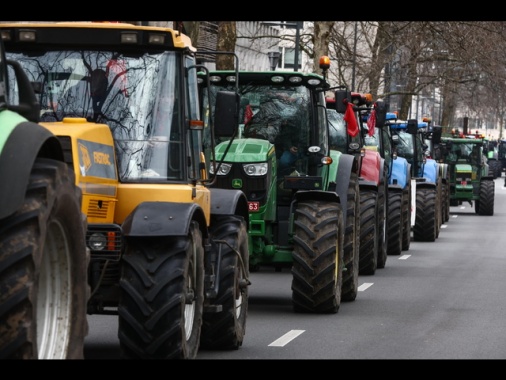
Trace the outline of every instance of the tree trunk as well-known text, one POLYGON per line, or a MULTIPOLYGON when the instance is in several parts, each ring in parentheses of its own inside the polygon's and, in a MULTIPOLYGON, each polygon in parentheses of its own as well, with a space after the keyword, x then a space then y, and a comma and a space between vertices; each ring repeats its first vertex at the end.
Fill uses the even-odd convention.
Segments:
POLYGON ((314 36, 313 43, 314 47, 313 64, 313 72, 317 73, 322 74, 321 70, 319 67, 319 60, 322 55, 329 56, 329 51, 330 35, 335 21, 329 21, 325 22, 319 21, 314 21, 314 36))
MULTIPOLYGON (((236 40, 237 40, 236 23, 235 21, 227 21, 225 22, 219 22, 218 27, 217 51, 235 52, 236 40)), ((216 70, 233 70, 235 67, 235 56, 226 54, 219 54, 216 58, 216 70)))

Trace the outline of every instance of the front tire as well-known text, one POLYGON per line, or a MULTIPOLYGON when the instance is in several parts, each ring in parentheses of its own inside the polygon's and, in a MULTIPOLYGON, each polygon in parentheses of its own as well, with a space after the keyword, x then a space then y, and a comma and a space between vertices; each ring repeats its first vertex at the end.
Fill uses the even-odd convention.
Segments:
POLYGON ((213 303, 222 306, 222 312, 204 313, 201 340, 201 347, 207 349, 219 349, 223 350, 238 349, 242 344, 244 338, 248 308, 249 263, 248 236, 246 222, 242 217, 231 215, 213 216, 211 224, 211 231, 213 239, 217 244, 218 252, 221 252, 221 265, 219 269, 219 292, 213 303), (220 244, 220 240, 227 243, 220 244))
POLYGON ((343 250, 344 235, 342 209, 339 203, 312 200, 308 200, 297 204, 294 215, 294 242, 292 274, 292 304, 295 312, 314 313, 337 313, 341 303, 343 263, 343 250))
POLYGON ((143 359, 196 359, 200 342, 204 297, 204 271, 203 262, 204 252, 202 235, 197 222, 192 221, 188 235, 183 237, 128 237, 121 267, 120 296, 118 308, 119 320, 119 328, 118 335, 123 356, 128 358, 143 359))
POLYGON ((37 159, 31 172, 24 202, 18 211, 0 222, 0 359, 83 359, 84 339, 88 332, 86 309, 90 292, 87 280, 87 269, 89 257, 85 242, 85 219, 81 211, 81 190, 75 187, 73 174, 63 162, 46 159, 37 159))

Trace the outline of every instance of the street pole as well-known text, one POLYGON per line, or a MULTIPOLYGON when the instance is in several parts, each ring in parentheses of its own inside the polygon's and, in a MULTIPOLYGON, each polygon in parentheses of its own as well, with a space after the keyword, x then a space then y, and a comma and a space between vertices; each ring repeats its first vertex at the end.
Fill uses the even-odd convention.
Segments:
POLYGON ((294 67, 294 71, 296 72, 298 71, 299 59, 299 51, 300 35, 300 31, 301 23, 303 23, 304 22, 296 21, 296 29, 295 44, 295 48, 294 67))

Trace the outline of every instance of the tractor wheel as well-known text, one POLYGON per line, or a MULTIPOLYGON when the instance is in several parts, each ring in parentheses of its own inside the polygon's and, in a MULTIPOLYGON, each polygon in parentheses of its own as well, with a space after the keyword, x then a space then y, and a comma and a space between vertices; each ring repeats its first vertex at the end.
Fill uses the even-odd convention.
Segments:
POLYGON ((388 241, 387 234, 388 230, 387 221, 388 197, 388 193, 386 185, 386 178, 383 178, 380 184, 378 191, 378 196, 377 229, 377 237, 378 241, 377 246, 377 268, 381 269, 385 267, 387 259, 387 251, 388 241))
POLYGON ((502 163, 500 161, 496 161, 495 169, 496 177, 496 178, 500 178, 502 175, 502 163))
POLYGON ((443 192, 443 186, 441 177, 439 177, 436 184, 436 201, 435 205, 436 211, 435 209, 436 221, 436 238, 438 238, 441 230, 441 227, 443 223, 443 218, 442 216, 443 208, 442 204, 443 200, 442 190, 443 192))
POLYGON ((37 159, 30 175, 24 202, 16 213, 0 221, 0 359, 83 359, 84 339, 88 332, 87 314, 87 304, 90 294, 87 278, 89 255, 85 240, 85 218, 81 211, 81 190, 75 186, 73 174, 63 162, 46 159, 37 159))
POLYGON ((350 184, 348 188, 347 211, 346 226, 344 240, 344 260, 345 270, 343 274, 342 293, 341 300, 347 302, 355 300, 358 292, 359 262, 360 230, 360 210, 358 177, 356 173, 351 173, 350 184))
POLYGON ((411 238, 411 185, 408 185, 406 189, 403 190, 402 201, 402 250, 405 251, 409 250, 410 246, 411 238))
POLYGON ((344 230, 342 210, 339 203, 312 200, 308 200, 297 204, 294 215, 294 243, 292 273, 292 300, 294 312, 313 313, 337 313, 340 307, 342 288, 342 276, 344 269, 344 230))
POLYGON ((387 226, 388 224, 388 255, 400 255, 402 250, 402 227, 403 229, 402 220, 402 191, 390 191, 388 198, 388 211, 387 215, 388 219, 387 226))
POLYGON ((489 175, 491 175, 494 179, 497 178, 496 161, 492 160, 490 160, 488 161, 489 171, 489 175))
POLYGON ((242 344, 245 333, 246 322, 248 307, 249 263, 248 238, 247 226, 244 218, 233 215, 212 216, 211 227, 212 238, 216 243, 220 257, 219 280, 217 297, 211 303, 223 306, 221 312, 204 313, 200 344, 202 348, 218 350, 238 349, 242 344))
POLYGON ((204 250, 201 232, 197 222, 191 222, 189 234, 183 237, 144 237, 128 238, 121 266, 120 295, 118 308, 119 320, 119 328, 118 335, 123 356, 127 358, 144 359, 195 359, 198 351, 202 321, 204 297, 204 250))
POLYGON ((476 209, 478 214, 481 215, 492 216, 494 213, 494 203, 495 189, 495 185, 494 181, 488 180, 484 180, 480 182, 480 192, 479 199, 476 203, 476 209))
POLYGON ((421 241, 432 242, 436 240, 437 232, 437 218, 436 214, 438 210, 436 206, 437 198, 437 190, 435 186, 434 188, 417 188, 416 197, 416 218, 413 230, 414 241, 421 241))
POLYGON ((375 190, 367 189, 363 189, 360 193, 360 213, 361 217, 360 234, 361 238, 359 258, 359 275, 374 275, 377 268, 377 256, 378 252, 377 245, 378 241, 377 236, 377 217, 378 213, 377 208, 377 193, 375 190))
POLYGON ((445 222, 445 223, 449 221, 450 213, 450 203, 449 190, 450 192, 449 185, 449 181, 447 181, 443 183, 443 195, 444 199, 443 206, 443 222, 445 222))

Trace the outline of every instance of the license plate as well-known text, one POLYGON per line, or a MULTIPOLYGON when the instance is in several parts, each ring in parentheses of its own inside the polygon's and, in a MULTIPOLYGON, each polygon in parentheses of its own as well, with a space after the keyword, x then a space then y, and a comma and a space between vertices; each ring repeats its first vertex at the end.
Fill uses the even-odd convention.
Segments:
POLYGON ((248 206, 249 212, 254 212, 259 211, 260 207, 260 206, 259 202, 248 202, 248 206))

